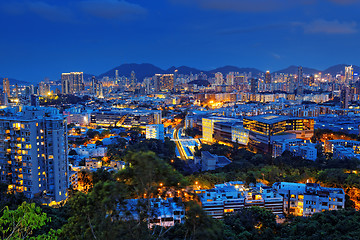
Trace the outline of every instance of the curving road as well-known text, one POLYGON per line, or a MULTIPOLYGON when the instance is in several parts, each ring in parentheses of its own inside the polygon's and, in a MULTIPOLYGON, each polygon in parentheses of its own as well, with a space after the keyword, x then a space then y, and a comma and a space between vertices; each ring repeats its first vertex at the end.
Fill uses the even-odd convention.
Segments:
POLYGON ((173 139, 180 154, 180 158, 183 160, 187 160, 186 154, 183 148, 181 141, 177 141, 180 140, 179 136, 180 130, 183 126, 183 124, 181 123, 177 125, 174 130, 173 135, 173 139))

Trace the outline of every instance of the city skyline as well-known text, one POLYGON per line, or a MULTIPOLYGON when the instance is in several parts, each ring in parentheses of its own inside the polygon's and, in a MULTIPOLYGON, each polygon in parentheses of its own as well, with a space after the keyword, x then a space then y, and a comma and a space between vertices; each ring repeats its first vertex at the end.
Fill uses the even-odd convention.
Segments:
POLYGON ((340 63, 359 65, 356 58, 360 51, 356 46, 359 35, 358 28, 359 16, 355 13, 360 1, 294 1, 290 3, 277 0, 237 1, 230 0, 222 1, 191 1, 165 0, 154 2, 108 0, 104 1, 91 0, 85 1, 54 1, 50 0, 34 2, 24 0, 0 4, 1 29, 3 36, 0 40, 2 56, 0 63, 0 76, 33 82, 41 81, 45 76, 56 80, 62 72, 79 71, 96 75, 106 71, 109 67, 132 62, 150 62, 162 68, 186 65, 205 70, 227 65, 233 65, 241 67, 255 67, 264 71, 268 70, 273 71, 292 65, 299 65, 321 69, 340 63))

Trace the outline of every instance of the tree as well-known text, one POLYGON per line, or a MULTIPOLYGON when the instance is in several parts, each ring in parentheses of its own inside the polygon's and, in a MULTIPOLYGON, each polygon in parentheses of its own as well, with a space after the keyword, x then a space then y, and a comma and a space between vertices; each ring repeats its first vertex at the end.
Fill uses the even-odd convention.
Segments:
POLYGON ((274 239, 277 227, 275 219, 275 215, 270 211, 263 208, 254 207, 247 209, 242 209, 234 214, 230 214, 224 217, 224 223, 237 237, 237 239, 274 239))
POLYGON ((158 189, 160 185, 168 187, 180 188, 185 187, 187 183, 185 178, 173 168, 163 160, 158 157, 155 153, 150 151, 144 152, 130 152, 125 156, 124 160, 131 165, 124 170, 118 173, 117 178, 125 183, 132 189, 133 189, 134 197, 141 197, 145 196, 145 198, 156 197, 158 193, 158 189))
MULTIPOLYGON (((2 239, 26 239, 30 238, 35 230, 39 229, 43 226, 51 220, 48 218, 46 213, 42 213, 40 207, 36 207, 34 202, 30 204, 25 202, 24 202, 15 210, 10 210, 6 207, 0 219, 0 231, 2 235, 2 239)), ((56 239, 57 232, 52 230, 47 234, 42 235, 32 238, 35 239, 56 239)))
POLYGON ((284 226, 281 232, 281 239, 297 240, 298 239, 359 239, 360 233, 360 212, 353 210, 339 210, 337 211, 327 211, 320 213, 315 213, 312 217, 306 218, 297 217, 290 223, 284 226))

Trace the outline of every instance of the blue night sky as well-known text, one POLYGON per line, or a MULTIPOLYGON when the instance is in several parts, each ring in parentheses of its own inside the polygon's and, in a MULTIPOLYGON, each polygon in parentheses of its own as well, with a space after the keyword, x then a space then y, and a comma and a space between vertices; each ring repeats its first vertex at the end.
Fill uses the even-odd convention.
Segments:
POLYGON ((185 65, 206 70, 226 65, 233 65, 241 67, 254 67, 263 70, 275 71, 290 65, 301 65, 320 69, 324 69, 332 65, 342 63, 359 65, 358 57, 360 53, 359 40, 360 0, 157 0, 153 1, 147 0, 41 0, 37 1, 23 0, 0 1, 0 76, 35 82, 47 77, 59 80, 61 72, 80 71, 97 75, 124 63, 151 63, 162 68, 185 65))

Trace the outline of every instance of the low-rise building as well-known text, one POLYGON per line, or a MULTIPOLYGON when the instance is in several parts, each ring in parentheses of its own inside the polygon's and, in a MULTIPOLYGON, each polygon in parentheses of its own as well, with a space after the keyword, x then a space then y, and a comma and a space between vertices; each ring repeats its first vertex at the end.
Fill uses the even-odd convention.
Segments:
POLYGON ((298 216, 310 216, 315 213, 320 212, 327 210, 337 210, 345 208, 345 194, 343 189, 339 188, 333 188, 321 187, 320 184, 311 183, 301 184, 303 183, 275 182, 272 188, 278 192, 284 199, 284 212, 288 214, 292 214, 298 216))
POLYGON ((150 125, 146 125, 146 139, 153 139, 164 140, 164 124, 154 124, 150 125))
POLYGON ((230 160, 224 156, 219 156, 215 154, 211 154, 210 152, 206 151, 202 151, 201 154, 201 166, 202 164, 201 170, 203 171, 207 171, 214 170, 218 168, 224 167, 232 162, 230 160))
POLYGON ((286 139, 284 140, 275 140, 273 143, 272 156, 276 158, 277 157, 281 156, 284 151, 289 151, 295 155, 295 156, 299 156, 309 160, 315 161, 317 157, 317 150, 315 146, 315 144, 311 143, 308 141, 300 139, 286 139))
POLYGON ((141 212, 141 204, 139 204, 139 201, 145 201, 149 200, 151 207, 151 214, 148 227, 151 228, 155 226, 155 225, 165 227, 169 227, 173 226, 178 223, 185 223, 185 209, 184 205, 179 198, 175 200, 174 198, 169 198, 165 199, 159 198, 154 198, 150 199, 131 199, 127 200, 126 208, 126 214, 119 208, 120 213, 120 217, 126 220, 139 219, 139 212, 141 212))
POLYGON ((215 218, 219 219, 223 218, 225 214, 235 212, 241 209, 256 206, 267 209, 278 215, 283 215, 283 208, 284 204, 283 197, 270 187, 260 184, 255 187, 246 188, 245 183, 238 181, 221 184, 215 185, 216 188, 204 190, 195 190, 195 192, 200 198, 202 206, 206 213, 215 218))

